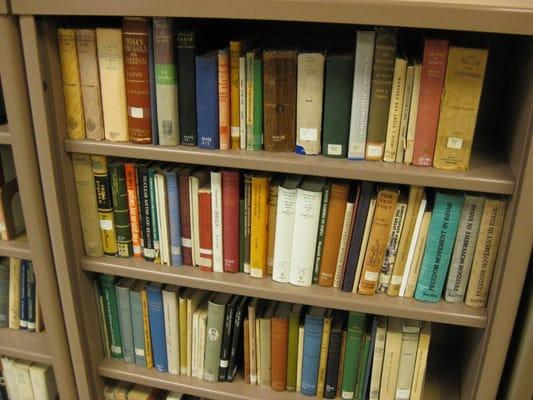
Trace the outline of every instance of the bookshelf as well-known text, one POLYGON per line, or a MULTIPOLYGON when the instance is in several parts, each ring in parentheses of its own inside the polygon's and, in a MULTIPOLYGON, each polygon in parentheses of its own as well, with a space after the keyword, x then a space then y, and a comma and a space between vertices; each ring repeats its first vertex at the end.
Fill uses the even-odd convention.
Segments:
MULTIPOLYGON (((35 144, 25 75, 18 21, 16 17, 5 15, 0 15, 0 53, 4 56, 0 66, 0 72, 9 125, 0 126, 0 144, 11 146, 26 224, 26 234, 13 240, 0 242, 0 255, 32 260, 38 288, 37 292, 46 329, 39 333, 32 333, 22 330, 0 329, 0 354, 53 365, 53 367, 61 398, 70 399, 77 399, 77 392, 60 300, 48 230, 35 144)), ((0 1, 0 14, 8 10, 5 1, 0 1)))
POLYGON ((136 0, 123 4, 95 0, 91 2, 55 0, 39 3, 23 0, 13 0, 13 10, 20 18, 34 126, 38 127, 36 139, 50 230, 55 239, 52 245, 57 268, 65 319, 71 340, 71 351, 81 398, 102 398, 103 378, 110 377, 219 399, 234 398, 265 398, 298 399, 298 394, 267 391, 238 382, 234 384, 210 384, 191 378, 163 374, 104 358, 98 330, 94 328, 98 323, 91 281, 94 271, 235 293, 313 304, 442 322, 437 326, 442 336, 453 333, 453 349, 430 353, 430 370, 425 398, 487 399, 495 397, 527 268, 533 237, 529 206, 533 200, 533 187, 525 183, 533 181, 533 152, 531 118, 533 91, 533 6, 526 0, 506 2, 502 0, 461 2, 388 0, 374 1, 355 0, 349 1, 205 0, 176 2, 157 0, 149 4, 136 0), (483 32, 505 39, 505 43, 518 49, 505 64, 508 81, 501 100, 501 113, 491 116, 498 121, 497 135, 498 146, 488 153, 474 152, 470 171, 459 173, 412 167, 260 152, 212 151, 181 147, 168 149, 155 146, 67 140, 56 32, 56 27, 64 16, 96 16, 159 15, 178 17, 295 21, 384 25, 483 32), (189 268, 164 267, 141 261, 112 258, 88 258, 83 255, 81 235, 70 154, 73 152, 238 168, 301 173, 479 191, 508 195, 509 202, 487 309, 475 310, 465 306, 440 303, 436 305, 379 296, 368 298, 318 287, 305 288, 281 287, 267 279, 256 280, 247 276, 208 274, 189 268))

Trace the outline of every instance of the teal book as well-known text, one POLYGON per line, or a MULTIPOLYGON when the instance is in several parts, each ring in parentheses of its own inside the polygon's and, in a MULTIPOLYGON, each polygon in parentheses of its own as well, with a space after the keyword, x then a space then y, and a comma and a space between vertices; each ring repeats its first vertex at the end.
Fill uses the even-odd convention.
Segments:
POLYGON ((366 321, 366 314, 355 312, 350 312, 348 316, 347 329, 347 335, 346 339, 342 381, 341 386, 341 397, 344 399, 353 399, 355 395, 358 368, 361 356, 363 340, 365 331, 366 321))
POLYGON ((118 313, 117 301, 114 284, 115 282, 114 276, 106 274, 99 275, 100 280, 104 305, 105 318, 107 323, 111 355, 112 358, 122 360, 123 356, 121 337, 118 313))
POLYGON ((123 360, 129 363, 135 363, 132 322, 130 300, 130 290, 136 281, 132 278, 121 278, 115 285, 115 289, 117 301, 122 346, 123 360))
POLYGON ((317 392, 317 384, 321 346, 322 335, 324 322, 325 309, 320 307, 311 307, 305 316, 304 323, 303 354, 301 378, 301 394, 308 396, 316 396, 317 392))
POLYGON ((437 191, 425 249, 419 276, 416 288, 415 299, 428 302, 436 302, 441 299, 443 288, 445 281, 463 207, 464 197, 464 193, 447 192, 437 191))
POLYGON ((161 171, 159 165, 153 165, 148 169, 149 186, 150 190, 149 194, 150 204, 150 217, 152 225, 152 230, 154 247, 155 257, 154 262, 160 263, 160 247, 159 234, 157 212, 157 203, 155 181, 155 174, 161 171))
POLYGON ((7 328, 9 324, 9 257, 2 257, 0 264, 0 328, 7 328))
POLYGON ((140 366, 145 367, 147 366, 146 360, 144 326, 142 305, 141 292, 143 288, 147 285, 147 281, 137 281, 130 290, 130 299, 131 315, 133 336, 133 340, 135 363, 140 366))

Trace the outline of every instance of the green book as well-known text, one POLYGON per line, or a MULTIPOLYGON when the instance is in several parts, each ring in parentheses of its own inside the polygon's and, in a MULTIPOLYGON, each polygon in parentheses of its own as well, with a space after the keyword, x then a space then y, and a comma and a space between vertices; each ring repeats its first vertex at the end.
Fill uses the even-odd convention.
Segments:
POLYGON ((331 187, 331 181, 327 180, 324 186, 322 199, 318 233, 317 238, 317 243, 315 253, 315 259, 313 271, 313 283, 318 283, 319 274, 322 254, 327 217, 329 198, 331 187))
POLYGON ((133 339, 133 335, 130 300, 130 290, 136 281, 132 278, 121 278, 115 285, 116 298, 117 302, 119 320, 122 346, 123 358, 127 363, 135 363, 135 356, 133 339))
POLYGON ((155 179, 155 174, 161 171, 159 165, 155 165, 150 167, 148 171, 150 194, 149 192, 150 206, 150 218, 152 223, 152 227, 153 239, 155 256, 154 263, 161 263, 160 256, 160 250, 159 231, 158 227, 157 206, 156 190, 155 179))
POLYGON ((359 359, 359 363, 357 373, 357 380, 355 392, 355 399, 360 400, 365 400, 364 394, 365 380, 366 371, 369 366, 368 363, 368 359, 370 352, 370 347, 372 340, 371 329, 373 325, 369 324, 364 335, 361 347, 361 355, 359 359))
POLYGON ((116 231, 118 255, 121 257, 131 257, 133 253, 129 211, 128 203, 127 190, 125 180, 124 162, 116 160, 108 164, 111 183, 111 189, 113 204, 113 211, 116 231))
POLYGON ((239 272, 244 272, 245 245, 244 235, 245 227, 245 201, 243 197, 239 201, 239 219, 240 223, 239 236, 239 272))
POLYGON ((255 151, 262 150, 263 144, 263 70, 263 65, 261 56, 262 52, 260 51, 254 51, 253 69, 254 73, 253 78, 253 87, 254 85, 253 94, 253 150, 255 151))
POLYGON ((347 330, 347 336, 346 340, 345 351, 341 389, 341 397, 344 399, 353 399, 355 394, 357 373, 365 328, 366 318, 366 313, 350 312, 348 317, 347 330))
POLYGON ((111 354, 111 358, 123 360, 123 355, 119 321, 117 301, 114 284, 114 276, 105 274, 99 275, 104 303, 105 314, 108 330, 111 354))
POLYGON ((203 379, 212 382, 217 382, 219 375, 219 366, 221 347, 226 305, 229 301, 231 297, 231 293, 213 293, 210 298, 208 303, 207 318, 207 326, 205 344, 205 349, 204 370, 203 379))
POLYGON ((299 329, 302 317, 303 305, 299 304, 292 304, 289 316, 288 341, 287 352, 287 380, 286 389, 289 391, 296 391, 298 355, 299 335, 299 329))
POLYGON ((141 292, 148 282, 146 281, 137 281, 134 286, 130 290, 130 300, 131 314, 135 362, 138 366, 146 367, 145 342, 144 326, 142 304, 141 292))

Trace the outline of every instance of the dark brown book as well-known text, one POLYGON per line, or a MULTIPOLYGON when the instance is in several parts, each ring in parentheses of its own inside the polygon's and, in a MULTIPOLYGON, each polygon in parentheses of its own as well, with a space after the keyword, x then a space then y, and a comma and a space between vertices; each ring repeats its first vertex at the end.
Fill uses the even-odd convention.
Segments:
POLYGON ((247 384, 250 384, 250 359, 249 336, 249 321, 247 316, 243 323, 243 340, 244 338, 243 349, 244 379, 247 384))
POLYGON ((192 265, 192 241, 191 232, 190 209, 189 179, 189 177, 194 171, 194 167, 189 166, 179 170, 179 185, 180 207, 180 218, 182 241, 182 249, 183 265, 192 265))
POLYGON ((289 321, 288 321, 291 305, 290 303, 279 303, 272 318, 271 327, 271 389, 278 391, 285 391, 286 388, 287 374, 288 337, 289 321))
POLYGON ((146 18, 128 17, 124 17, 123 24, 124 65, 126 81, 126 93, 128 117, 129 138, 131 142, 148 144, 152 142, 151 121, 150 76, 149 71, 149 20, 146 18))
POLYGON ((295 150, 296 134, 296 123, 297 55, 296 51, 290 50, 265 50, 263 53, 263 82, 264 120, 264 147, 266 151, 275 152, 291 152, 295 150))

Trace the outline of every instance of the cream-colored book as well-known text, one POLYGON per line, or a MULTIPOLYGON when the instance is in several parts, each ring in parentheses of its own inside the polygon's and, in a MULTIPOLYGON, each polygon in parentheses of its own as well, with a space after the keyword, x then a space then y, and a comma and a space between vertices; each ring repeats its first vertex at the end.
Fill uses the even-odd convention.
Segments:
POLYGON ((250 373, 250 384, 255 385, 257 384, 257 367, 258 369, 257 351, 258 345, 257 347, 256 323, 260 310, 261 303, 259 299, 253 298, 250 302, 248 306, 249 333, 249 337, 250 373))
POLYGON ((152 400, 155 398, 155 394, 159 391, 157 389, 142 385, 136 384, 128 391, 127 398, 129 400, 152 400))
POLYGON ((172 374, 179 375, 180 373, 180 359, 179 336, 179 310, 178 305, 179 287, 172 285, 165 285, 162 291, 162 296, 164 315, 165 329, 166 347, 168 368, 168 372, 172 374))
POLYGON ((400 127, 404 94, 407 66, 407 59, 400 57, 396 57, 395 61, 391 96, 388 119, 387 132, 383 160, 387 162, 395 162, 396 158, 397 150, 399 143, 400 127))
POLYGON ((376 197, 374 196, 370 201, 368 212, 366 219, 365 226, 361 246, 361 252, 359 256, 358 261, 356 268, 356 272, 352 292, 357 294, 360 279, 367 246, 375 208, 376 202, 376 197))
POLYGON ((204 376, 205 364, 205 349, 207 330, 207 317, 208 313, 207 304, 206 302, 206 306, 200 313, 198 319, 198 337, 197 358, 197 377, 202 380, 204 376))
POLYGON ((114 392, 115 400, 128 400, 127 394, 133 385, 132 383, 128 382, 120 381, 115 387, 114 392))
POLYGON ((431 322, 422 322, 422 326, 419 337, 415 364, 410 393, 410 400, 422 400, 423 388, 425 378, 431 335, 431 322))
POLYGON ((375 336, 370 383, 369 400, 379 400, 380 388, 381 375, 383 367, 383 363, 387 330, 388 318, 384 316, 377 316, 377 326, 375 336))
POLYGON ((97 28, 96 32, 98 57, 100 77, 102 106, 104 122, 105 139, 113 141, 128 141, 129 139, 127 112, 123 49, 122 42, 122 30, 118 28, 97 28))
POLYGON ((39 363, 31 364, 29 371, 35 400, 55 400, 58 396, 58 391, 52 366, 39 363))
POLYGON ((400 296, 405 297, 412 298, 416 289, 416 286, 423 258, 426 243, 428 235, 432 212, 428 210, 424 212, 424 214, 415 247, 412 261, 410 265, 410 270, 405 275, 407 278, 404 285, 402 280, 402 285, 400 289, 400 296))
POLYGON ((8 399, 18 399, 18 392, 16 383, 15 378, 14 365, 13 367, 14 360, 6 356, 2 356, 0 360, 1 360, 3 374, 8 395, 8 399))
POLYGON ((270 387, 271 381, 271 327, 272 317, 278 302, 271 301, 262 316, 259 320, 260 337, 259 346, 260 361, 259 366, 260 376, 259 385, 263 387, 270 387))
POLYGON ((169 219, 166 185, 166 177, 161 173, 156 173, 155 175, 157 208, 160 250, 161 265, 171 265, 170 244, 169 219))
POLYGON ((421 329, 421 321, 417 320, 403 319, 402 322, 402 334, 401 351, 399 365, 398 375, 395 394, 395 400, 409 400, 410 396, 410 391, 414 370, 420 331, 421 329))
POLYGON ((103 394, 104 396, 104 400, 115 400, 114 391, 115 388, 117 384, 117 382, 113 381, 111 382, 110 382, 105 385, 103 394))
POLYGON ((192 376, 192 348, 193 340, 192 342, 193 334, 193 314, 198 308, 201 303, 208 298, 209 293, 203 290, 198 289, 191 292, 187 298, 187 376, 192 376))
POLYGON ((383 366, 381 378, 379 400, 394 400, 398 373, 401 350, 402 338, 402 322, 400 318, 395 318, 391 317, 389 319, 386 337, 385 349, 383 361, 383 366))
POLYGON ((13 368, 14 376, 17 388, 17 400, 35 400, 35 395, 34 397, 30 373, 30 367, 32 363, 31 361, 23 360, 17 360, 13 362, 13 368))
POLYGON ((356 203, 348 202, 346 207, 341 236, 335 273, 333 287, 336 288, 340 287, 341 283, 344 273, 343 268, 345 263, 346 253, 349 243, 348 243, 352 229, 353 215, 355 204, 356 203))
POLYGON ((192 342, 191 347, 192 345, 191 354, 191 372, 189 376, 193 377, 198 378, 198 358, 199 336, 199 319, 201 311, 202 311, 200 307, 195 311, 193 312, 192 327, 192 342))
POLYGON ((402 104, 402 108, 397 152, 396 153, 396 162, 402 164, 406 147, 407 133, 411 101, 413 90, 415 67, 414 65, 410 65, 407 67, 404 91, 404 96, 402 104))
POLYGON ((183 397, 183 393, 175 392, 169 392, 165 398, 163 399, 166 400, 181 400, 183 397))
POLYGON ((413 88, 411 98, 411 102, 409 111, 409 115, 405 149, 404 158, 403 162, 406 164, 412 164, 413 158, 414 143, 416 130, 416 126, 418 111, 419 97, 421 76, 421 72, 422 66, 420 62, 416 62, 414 66, 414 71, 413 88))
POLYGON ((9 276, 9 328, 14 329, 20 329, 20 288, 21 260, 17 258, 12 257, 10 258, 9 267, 10 272, 9 276))
POLYGON ((302 365, 303 361, 304 329, 304 325, 302 323, 299 327, 298 351, 297 356, 297 365, 296 388, 296 392, 301 392, 301 378, 303 363, 302 365))
POLYGON ((325 385, 326 372, 328 353, 330 335, 333 316, 333 313, 331 309, 328 309, 325 314, 323 326, 319 364, 317 383, 317 398, 323 398, 323 396, 325 385))

